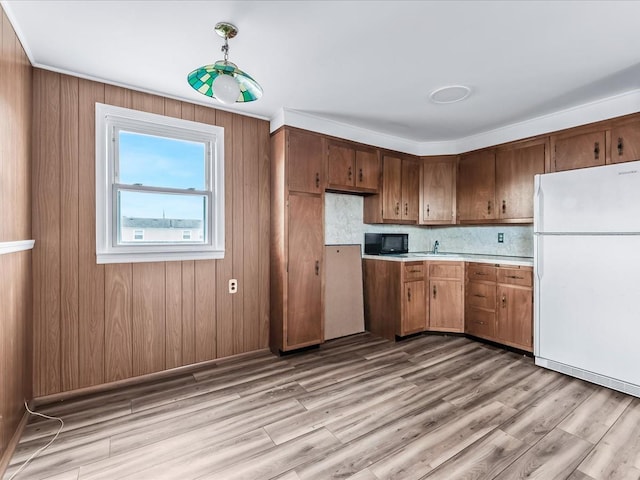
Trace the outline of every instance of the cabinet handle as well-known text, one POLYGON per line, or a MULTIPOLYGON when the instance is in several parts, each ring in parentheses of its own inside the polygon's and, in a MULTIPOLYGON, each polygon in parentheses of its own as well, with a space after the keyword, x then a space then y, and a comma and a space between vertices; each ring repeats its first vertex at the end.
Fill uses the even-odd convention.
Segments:
POLYGON ((395 213, 396 215, 400 215, 400 203, 398 202, 397 201, 395 209, 395 213))
POLYGON ((430 212, 430 208, 429 204, 427 204, 426 209, 427 216, 429 216, 430 212))
POLYGON ((515 279, 524 279, 524 277, 515 275, 507 275, 506 278, 515 279))
POLYGON ((359 170, 359 182, 362 183, 363 181, 363 171, 361 167, 359 170))
POLYGON ((405 216, 408 216, 408 203, 405 203, 405 216))
POLYGON ((502 202, 502 213, 505 214, 506 214, 506 202, 504 199, 502 202))
POLYGON ((617 141, 617 148, 619 156, 622 156, 623 154, 623 141, 622 137, 619 137, 617 141))
POLYGON ((485 295, 477 294, 472 295, 479 298, 486 298, 486 296, 485 295))
POLYGON ((433 289, 433 298, 435 299, 437 295, 437 288, 434 284, 433 289))
POLYGON ((507 296, 503 295, 501 300, 502 304, 502 308, 506 308, 506 297, 507 296))
POLYGON ((600 149, 599 148, 599 142, 595 142, 594 145, 594 159, 598 160, 599 158, 600 149))
POLYGON ((489 274, 482 272, 474 272, 475 275, 482 276, 486 276, 489 274))
POLYGON ((487 213, 490 214, 491 214, 491 201, 488 201, 487 204, 487 213))
POLYGON ((411 273, 421 273, 421 270, 417 269, 413 269, 408 271, 411 273))
POLYGON ((319 188, 320 184, 320 179, 319 174, 320 173, 316 172, 315 177, 315 182, 316 188, 319 188))
POLYGON ((348 169, 348 180, 351 181, 352 179, 352 169, 351 165, 348 169))
POLYGON ((412 289, 408 288, 408 294, 407 292, 408 298, 408 302, 412 301, 411 300, 411 290, 412 289))
POLYGON ((486 323, 483 321, 477 321, 474 323, 480 324, 478 325, 483 325, 486 323))
POLYGON ((319 274, 320 267, 319 260, 316 260, 315 263, 315 275, 318 276, 319 274))

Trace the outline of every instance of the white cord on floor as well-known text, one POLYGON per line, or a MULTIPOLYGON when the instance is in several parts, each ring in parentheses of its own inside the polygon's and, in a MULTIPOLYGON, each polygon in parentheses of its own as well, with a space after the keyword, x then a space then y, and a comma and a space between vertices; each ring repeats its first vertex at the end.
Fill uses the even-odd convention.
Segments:
POLYGON ((29 408, 25 400, 24 404, 27 411, 32 415, 39 416, 46 419, 55 420, 59 421, 61 425, 53 438, 45 445, 32 454, 8 480, 13 480, 33 459, 41 453, 53 443, 58 437, 64 427, 64 423, 62 419, 58 417, 55 417, 33 411, 29 408))

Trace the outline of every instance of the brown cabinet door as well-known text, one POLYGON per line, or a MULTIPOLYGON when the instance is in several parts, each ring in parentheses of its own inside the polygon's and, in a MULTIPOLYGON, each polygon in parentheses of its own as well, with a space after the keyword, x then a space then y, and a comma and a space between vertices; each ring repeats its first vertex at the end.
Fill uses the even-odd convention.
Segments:
POLYGON ((329 186, 338 186, 353 187, 355 183, 355 174, 354 170, 355 156, 355 150, 345 145, 330 143, 328 146, 328 163, 327 167, 328 179, 327 179, 329 186))
POLYGON ((402 336, 412 333, 420 332, 425 330, 427 322, 425 295, 425 281, 417 281, 407 282, 403 284, 403 305, 402 326, 400 334, 402 336))
POLYGON ((534 174, 544 173, 545 153, 545 144, 540 144, 527 147, 498 151, 496 155, 495 165, 496 173, 496 197, 498 213, 497 218, 502 219, 533 219, 534 174))
POLYGON ((495 320, 496 314, 494 310, 487 310, 471 307, 467 307, 465 310, 465 330, 467 333, 492 340, 495 340, 495 320))
POLYGON ((384 156, 383 161, 383 191, 382 196, 383 198, 382 213, 383 220, 402 220, 402 215, 401 205, 402 199, 402 189, 401 185, 402 175, 402 159, 389 156, 384 156))
POLYGON ((603 165, 605 164, 606 151, 605 138, 605 130, 593 132, 585 133, 564 138, 552 138, 553 151, 552 152, 552 163, 554 171, 561 171, 603 165))
POLYGON ((287 130, 287 174, 289 190, 298 192, 317 193, 321 193, 324 188, 323 155, 322 137, 321 136, 298 131, 293 131, 287 130))
POLYGON ((532 293, 531 289, 525 288, 511 287, 499 285, 497 291, 498 295, 496 336, 500 342, 532 352, 533 343, 532 330, 532 293))
POLYGON ((402 160, 402 167, 401 194, 402 198, 401 209, 402 220, 412 221, 417 222, 418 218, 419 202, 420 170, 420 166, 417 161, 409 160, 402 160))
POLYGON ((429 283, 429 329, 434 330, 457 332, 463 332, 463 295, 462 282, 457 280, 446 280, 431 280, 429 283))
POLYGON ((455 171, 456 165, 454 161, 451 160, 443 162, 436 162, 424 161, 422 168, 422 178, 421 193, 422 203, 420 224, 430 224, 455 223, 454 201, 455 195, 455 171))
POLYGON ((322 295, 321 286, 323 259, 323 200, 321 196, 314 196, 290 194, 289 198, 288 251, 288 281, 286 327, 286 345, 288 349, 322 342, 322 295))
POLYGON ((640 160, 640 122, 633 122, 622 125, 613 127, 611 131, 611 163, 617 163, 640 160))
POLYGON ((495 193, 495 152, 491 151, 482 151, 462 156, 459 163, 457 193, 458 218, 461 222, 468 221, 478 221, 496 218, 495 193))
POLYGON ((356 187, 378 191, 379 189, 380 177, 381 173, 379 156, 377 152, 373 151, 356 150, 355 157, 355 183, 356 187))

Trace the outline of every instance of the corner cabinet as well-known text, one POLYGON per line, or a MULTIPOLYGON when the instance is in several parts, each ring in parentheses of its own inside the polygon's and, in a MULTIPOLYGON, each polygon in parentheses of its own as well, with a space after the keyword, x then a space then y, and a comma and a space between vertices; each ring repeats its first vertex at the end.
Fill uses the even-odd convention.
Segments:
POLYGON ((380 194, 365 197, 363 215, 365 223, 381 223, 416 224, 418 220, 420 176, 420 164, 417 158, 403 157, 396 155, 384 154, 382 161, 382 190, 380 194))
POLYGON ((270 289, 270 347, 275 353, 288 351, 324 342, 323 302, 324 232, 323 226, 324 210, 324 140, 322 136, 290 128, 282 128, 271 136, 271 192, 270 289))
POLYGON ((457 156, 446 156, 442 157, 426 157, 421 159, 419 198, 419 225, 443 225, 456 223, 456 184, 457 156))

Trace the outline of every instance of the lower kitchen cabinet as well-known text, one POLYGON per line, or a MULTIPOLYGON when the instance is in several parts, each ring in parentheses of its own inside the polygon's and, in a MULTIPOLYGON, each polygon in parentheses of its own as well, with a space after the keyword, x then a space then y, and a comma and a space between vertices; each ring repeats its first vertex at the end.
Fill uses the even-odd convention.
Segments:
POLYGON ((497 292, 497 313, 496 336, 498 342, 531 352, 533 348, 533 332, 532 328, 533 314, 532 270, 525 267, 518 269, 498 269, 497 292))
POLYGON ((533 317, 532 267, 506 266, 468 263, 466 268, 465 303, 465 333, 527 351, 532 351, 533 347, 532 327, 533 317))
POLYGON ((463 285, 464 267, 464 262, 447 262, 427 262, 429 273, 429 319, 428 330, 447 332, 464 332, 464 319, 463 315, 464 305, 463 285))
POLYGON ((403 336, 424 331, 427 326, 427 315, 425 291, 425 262, 400 262, 385 260, 363 259, 363 268, 365 325, 366 330, 382 337, 392 340, 397 336, 403 336))

